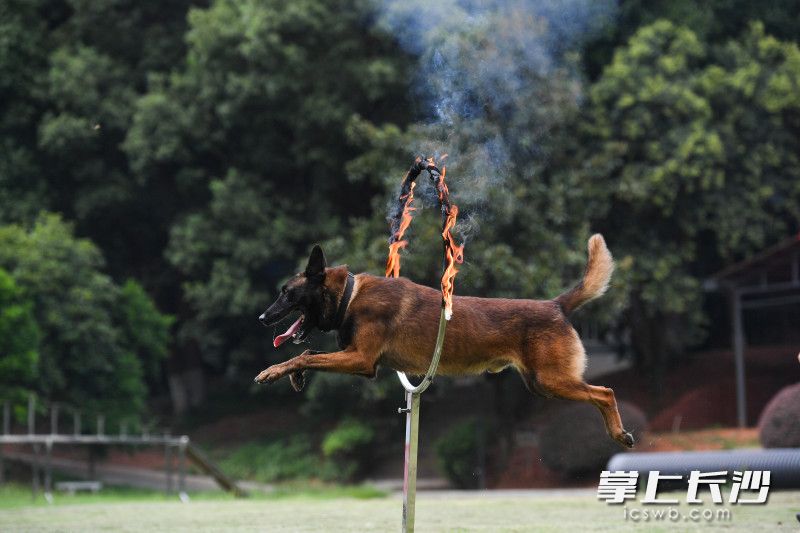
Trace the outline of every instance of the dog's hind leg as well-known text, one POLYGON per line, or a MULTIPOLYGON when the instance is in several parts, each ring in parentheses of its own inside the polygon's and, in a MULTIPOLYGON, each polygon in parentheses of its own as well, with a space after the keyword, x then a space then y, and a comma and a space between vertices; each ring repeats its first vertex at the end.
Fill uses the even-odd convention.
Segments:
POLYGON ((633 446, 633 437, 624 430, 613 391, 609 388, 590 385, 584 382, 582 378, 585 365, 585 351, 575 331, 570 328, 565 335, 553 338, 547 343, 530 343, 525 351, 519 369, 527 386, 540 393, 564 399, 587 402, 595 405, 602 415, 607 432, 612 439, 629 448, 633 446))
POLYGON ((623 428, 613 390, 606 387, 590 385, 582 381, 574 381, 563 376, 555 377, 540 374, 538 381, 540 387, 556 397, 569 400, 582 401, 594 404, 602 415, 608 435, 625 447, 632 448, 634 443, 632 435, 623 428))

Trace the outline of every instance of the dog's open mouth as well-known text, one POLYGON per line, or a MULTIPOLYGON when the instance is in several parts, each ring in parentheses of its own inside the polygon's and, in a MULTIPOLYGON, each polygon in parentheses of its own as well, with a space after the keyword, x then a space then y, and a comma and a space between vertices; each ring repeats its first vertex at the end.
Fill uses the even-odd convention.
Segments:
POLYGON ((301 314, 299 318, 283 333, 275 337, 273 341, 273 345, 276 349, 278 347, 291 338, 296 345, 303 341, 306 335, 306 331, 302 328, 304 321, 304 315, 301 314))

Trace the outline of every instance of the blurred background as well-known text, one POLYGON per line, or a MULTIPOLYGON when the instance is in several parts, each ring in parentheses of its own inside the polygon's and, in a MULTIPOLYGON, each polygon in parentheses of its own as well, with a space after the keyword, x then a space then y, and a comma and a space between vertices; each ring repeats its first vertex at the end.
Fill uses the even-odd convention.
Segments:
MULTIPOLYGON (((287 277, 302 268, 313 243, 321 243, 330 262, 381 276, 387 251, 387 215, 405 171, 418 153, 445 161, 452 199, 461 209, 457 238, 466 242, 465 262, 456 280, 456 295, 551 299, 581 277, 588 235, 602 232, 618 264, 608 295, 574 315, 589 353, 588 382, 613 387, 640 451, 798 446, 800 311, 800 19, 800 1, 742 1, 443 0, 438 2, 387 0, 167 0, 1 0, 0 15, 0 396, 10 407, 12 427, 23 432, 31 396, 40 429, 51 422, 51 406, 82 414, 82 432, 119 431, 185 433, 231 477, 259 482, 370 483, 392 489, 402 484, 403 392, 393 373, 384 368, 376 380, 313 373, 303 394, 294 393, 286 380, 267 387, 252 385, 258 371, 307 349, 332 349, 333 337, 317 332, 305 346, 272 347, 273 332, 256 321, 287 277)), ((593 407, 531 397, 514 371, 501 374, 438 380, 423 398, 419 482, 422 487, 496 488, 593 486, 615 448, 593 407)), ((432 190, 422 179, 402 275, 429 286, 438 285, 441 246, 432 190)), ((97 461, 135 468, 161 468, 163 450, 92 449, 97 461)), ((64 447, 55 456, 83 460, 86 450, 64 447)))

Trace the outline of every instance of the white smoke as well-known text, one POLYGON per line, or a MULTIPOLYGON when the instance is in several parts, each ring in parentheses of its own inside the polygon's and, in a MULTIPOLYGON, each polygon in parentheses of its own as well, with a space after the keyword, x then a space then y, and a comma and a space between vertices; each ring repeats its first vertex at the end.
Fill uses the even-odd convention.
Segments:
MULTIPOLYGON (((553 126, 563 119, 554 110, 576 106, 581 99, 582 83, 575 65, 576 51, 612 19, 617 6, 612 0, 447 0, 431 1, 409 0, 384 0, 379 6, 379 25, 394 36, 403 48, 418 58, 414 95, 427 111, 422 123, 414 133, 417 139, 409 149, 412 153, 438 156, 448 152, 448 176, 453 176, 450 189, 457 188, 453 201, 461 207, 461 222, 457 228, 462 238, 476 231, 490 189, 502 186, 514 160, 520 156, 525 160, 545 160, 544 142, 553 126), (522 138, 509 132, 526 132, 522 138)), ((429 187, 417 187, 417 197, 430 204, 429 187)))

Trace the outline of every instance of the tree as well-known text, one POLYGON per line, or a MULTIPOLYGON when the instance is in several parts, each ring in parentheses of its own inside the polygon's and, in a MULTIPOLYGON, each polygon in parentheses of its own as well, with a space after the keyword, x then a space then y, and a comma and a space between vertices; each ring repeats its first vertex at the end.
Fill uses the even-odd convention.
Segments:
POLYGON ((38 120, 37 152, 42 165, 36 176, 48 193, 48 209, 63 213, 75 221, 78 233, 89 237, 103 250, 111 274, 120 281, 130 276, 142 280, 163 305, 174 308, 176 275, 162 257, 170 225, 177 210, 183 207, 169 185, 138 179, 130 169, 127 155, 121 146, 132 124, 136 99, 147 90, 147 78, 169 70, 179 63, 185 52, 183 37, 190 0, 147 1, 135 2, 70 0, 62 16, 51 24, 47 66, 44 72, 43 112, 38 120), (164 202, 161 198, 172 198, 175 202, 164 202))
POLYGON ((171 328, 174 322, 174 316, 162 314, 153 301, 141 285, 133 279, 129 279, 120 287, 120 296, 118 319, 121 326, 125 344, 133 350, 141 364, 144 376, 151 385, 159 383, 162 377, 162 362, 168 357, 168 349, 172 341, 171 328))
POLYGON ((241 363, 265 355, 265 336, 254 320, 272 297, 279 281, 292 272, 310 243, 335 235, 349 217, 370 213, 370 199, 377 191, 374 181, 349 181, 345 163, 366 149, 352 143, 345 133, 354 117, 369 113, 371 122, 405 121, 405 60, 390 48, 392 43, 370 25, 368 3, 356 0, 322 3, 310 0, 291 3, 217 0, 207 9, 191 10, 186 65, 169 77, 153 77, 149 93, 141 98, 124 146, 138 179, 148 183, 171 182, 186 209, 171 230, 167 258, 185 278, 183 294, 190 307, 181 310, 181 342, 198 341, 206 361, 219 371, 235 372, 241 363))
POLYGON ((0 268, 0 398, 12 401, 20 401, 26 392, 32 390, 37 368, 40 333, 33 315, 31 302, 26 299, 21 290, 7 272, 0 268))
POLYGON ((36 153, 36 118, 41 112, 41 102, 47 53, 45 47, 46 25, 37 15, 36 5, 32 2, 10 0, 0 4, 0 70, 3 74, 0 78, 0 223, 25 219, 34 216, 37 208, 46 196, 43 186, 35 177, 39 169, 36 153))
POLYGON ((148 77, 172 69, 186 54, 183 37, 190 0, 145 1, 131 2, 115 0, 9 0, 0 7, 0 126, 0 222, 32 223, 41 208, 59 212, 75 222, 77 233, 89 237, 103 249, 110 273, 120 281, 131 275, 142 281, 161 303, 175 308, 177 276, 162 257, 170 225, 180 204, 160 201, 175 196, 170 188, 133 179, 126 154, 120 147, 131 124, 135 99, 146 90, 148 77))
POLYGON ((143 379, 143 368, 149 369, 166 354, 168 318, 162 316, 134 283, 130 282, 122 289, 102 272, 103 258, 94 244, 87 240, 75 238, 71 227, 54 214, 42 214, 30 230, 18 225, 0 226, 0 268, 5 268, 33 304, 33 312, 41 334, 36 385, 36 391, 49 400, 62 401, 92 413, 106 413, 110 418, 139 415, 142 411, 146 395, 143 379))
POLYGON ((656 391, 669 360, 702 337, 702 280, 728 261, 735 260, 798 229, 800 190, 799 144, 800 104, 796 89, 800 84, 800 54, 796 44, 781 42, 765 34, 762 24, 754 24, 745 36, 719 47, 708 47, 692 31, 664 20, 643 28, 614 57, 590 91, 590 101, 580 126, 583 135, 573 171, 578 173, 583 187, 594 199, 590 216, 608 236, 611 246, 631 257, 629 317, 639 364, 651 377, 656 391))
POLYGON ((602 33, 589 40, 584 47, 583 62, 585 72, 592 81, 597 79, 606 65, 610 63, 617 48, 624 46, 638 30, 663 19, 691 30, 701 42, 715 45, 739 38, 748 31, 751 24, 756 21, 763 23, 767 33, 782 40, 798 42, 800 38, 798 19, 800 8, 799 0, 777 0, 766 3, 747 0, 707 0, 703 2, 692 0, 673 0, 669 2, 651 2, 640 0, 622 0, 619 4, 615 24, 606 26, 602 33))
POLYGON ((204 348, 207 362, 234 360, 253 356, 254 334, 240 335, 244 316, 251 317, 250 309, 213 308, 213 302, 237 299, 231 281, 242 274, 257 291, 249 302, 255 309, 289 270, 310 240, 331 236, 351 215, 366 215, 378 186, 374 180, 349 181, 345 163, 363 150, 344 133, 356 116, 365 116, 379 124, 407 121, 407 59, 373 23, 375 6, 367 0, 281 2, 65 0, 10 1, 0 5, 0 175, 0 222, 32 226, 40 209, 58 212, 71 222, 77 235, 89 238, 103 251, 105 270, 118 284, 129 278, 139 280, 162 308, 176 314, 179 334, 172 359, 193 359, 198 344, 204 348), (227 211, 237 213, 236 203, 253 202, 260 228, 239 216, 234 227, 221 216, 214 227, 201 220, 225 202, 227 211), (282 218, 273 236, 261 210, 270 203, 266 213, 282 218), (239 240, 240 255, 226 259, 203 253, 225 254, 233 250, 230 240, 239 240), (318 222, 299 233, 310 211, 318 222), (185 263, 190 251, 200 251, 193 267, 185 263), (173 234, 175 243, 164 253, 173 234))

